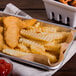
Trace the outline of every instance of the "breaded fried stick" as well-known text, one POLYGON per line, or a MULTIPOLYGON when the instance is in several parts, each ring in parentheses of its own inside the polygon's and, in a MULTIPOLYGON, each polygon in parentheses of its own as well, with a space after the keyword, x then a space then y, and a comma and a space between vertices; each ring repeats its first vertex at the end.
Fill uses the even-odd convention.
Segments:
POLYGON ((6 43, 9 47, 14 48, 18 45, 19 33, 19 28, 17 24, 18 20, 18 18, 11 16, 9 16, 3 19, 4 27, 4 38, 6 43))
POLYGON ((3 31, 3 27, 1 25, 0 27, 0 33, 4 32, 3 31))
POLYGON ((1 33, 0 34, 0 52, 2 50, 3 46, 3 37, 1 33))

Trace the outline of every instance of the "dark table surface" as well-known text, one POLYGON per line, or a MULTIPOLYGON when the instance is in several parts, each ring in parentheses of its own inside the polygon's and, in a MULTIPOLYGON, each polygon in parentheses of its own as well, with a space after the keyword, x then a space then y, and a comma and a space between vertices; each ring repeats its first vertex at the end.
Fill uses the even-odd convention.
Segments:
MULTIPOLYGON (((6 4, 11 3, 13 3, 14 4, 25 12, 26 12, 33 17, 36 18, 48 21, 48 20, 44 6, 43 2, 41 1, 43 0, 0 0, 0 10, 3 10, 5 8, 6 4)), ((76 76, 76 54, 75 54, 68 63, 65 64, 58 72, 53 75, 54 76, 76 76)))

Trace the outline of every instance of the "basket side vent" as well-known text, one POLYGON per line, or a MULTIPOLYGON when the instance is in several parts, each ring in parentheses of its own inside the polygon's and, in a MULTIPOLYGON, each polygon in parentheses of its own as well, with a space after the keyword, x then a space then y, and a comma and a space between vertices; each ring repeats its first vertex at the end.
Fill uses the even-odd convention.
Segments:
POLYGON ((70 18, 65 16, 60 15, 62 14, 57 14, 53 12, 50 12, 50 19, 55 20, 62 23, 66 24, 70 24, 70 18))

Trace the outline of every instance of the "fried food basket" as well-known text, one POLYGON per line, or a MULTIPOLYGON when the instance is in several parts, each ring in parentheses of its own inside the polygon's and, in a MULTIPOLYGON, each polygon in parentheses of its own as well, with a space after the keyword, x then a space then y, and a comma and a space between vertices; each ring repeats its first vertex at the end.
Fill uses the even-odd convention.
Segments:
MULTIPOLYGON (((0 55, 4 56, 5 57, 12 59, 12 60, 15 60, 20 62, 35 66, 35 67, 38 67, 46 70, 55 70, 55 69, 58 69, 61 68, 65 60, 66 59, 69 52, 71 52, 70 49, 72 45, 74 43, 74 39, 75 39, 76 35, 74 35, 73 39, 69 45, 69 47, 66 49, 66 52, 64 53, 64 59, 56 66, 53 67, 53 66, 47 66, 48 65, 41 64, 36 62, 28 61, 28 60, 21 59, 16 57, 5 54, 4 53, 0 52, 0 55)), ((6 13, 10 11, 5 10, 4 13, 3 12, 0 12, 0 15, 2 17, 2 16, 12 16, 12 15, 17 17, 19 17, 23 19, 29 19, 30 18, 31 19, 30 15, 29 18, 27 18, 27 14, 23 14, 23 16, 18 16, 22 14, 20 11, 19 12, 17 12, 17 14, 16 14, 16 11, 14 11, 14 13, 15 15, 13 15, 13 11, 9 13, 6 13)), ((37 20, 41 22, 48 23, 48 24, 52 24, 58 26, 64 27, 68 29, 74 30, 73 28, 62 25, 58 25, 58 24, 50 23, 51 22, 43 21, 43 20, 37 20)), ((9 10, 10 8, 7 9, 9 10)), ((72 56, 70 55, 71 58, 72 56)), ((14 7, 16 9, 16 7, 14 7)), ((73 53, 73 52, 72 52, 73 53)), ((72 54, 73 55, 73 54, 72 54)))
MULTIPOLYGON (((16 57, 5 54, 1 52, 0 51, 0 55, 1 55, 8 58, 18 61, 24 63, 38 67, 46 70, 55 69, 59 68, 59 66, 60 68, 63 63, 72 45, 74 41, 75 37, 75 34, 73 38, 73 39, 66 50, 66 52, 64 54, 64 58, 58 65, 54 66, 49 66, 35 62, 30 61, 26 60, 16 57)), ((74 30, 75 29, 65 26, 59 25, 52 23, 46 22, 48 21, 39 20, 38 21, 46 23, 51 24, 58 26, 64 27, 68 29, 74 30)), ((0 15, 1 17, 6 16, 13 16, 11 14, 6 14, 2 12, 0 12, 0 15)), ((14 15, 14 16, 19 17, 23 19, 27 19, 20 16, 16 15, 14 15)))
POLYGON ((65 24, 68 24, 73 27, 76 27, 76 7, 71 6, 58 2, 54 0, 43 0, 45 7, 47 15, 49 19, 53 19, 57 21, 60 21, 65 24))

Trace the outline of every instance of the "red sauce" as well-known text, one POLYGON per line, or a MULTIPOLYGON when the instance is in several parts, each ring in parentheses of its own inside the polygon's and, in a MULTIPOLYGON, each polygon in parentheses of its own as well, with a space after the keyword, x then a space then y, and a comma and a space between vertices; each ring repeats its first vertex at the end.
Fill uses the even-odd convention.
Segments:
POLYGON ((4 59, 0 59, 0 76, 8 76, 11 71, 12 67, 10 63, 6 62, 4 59))

